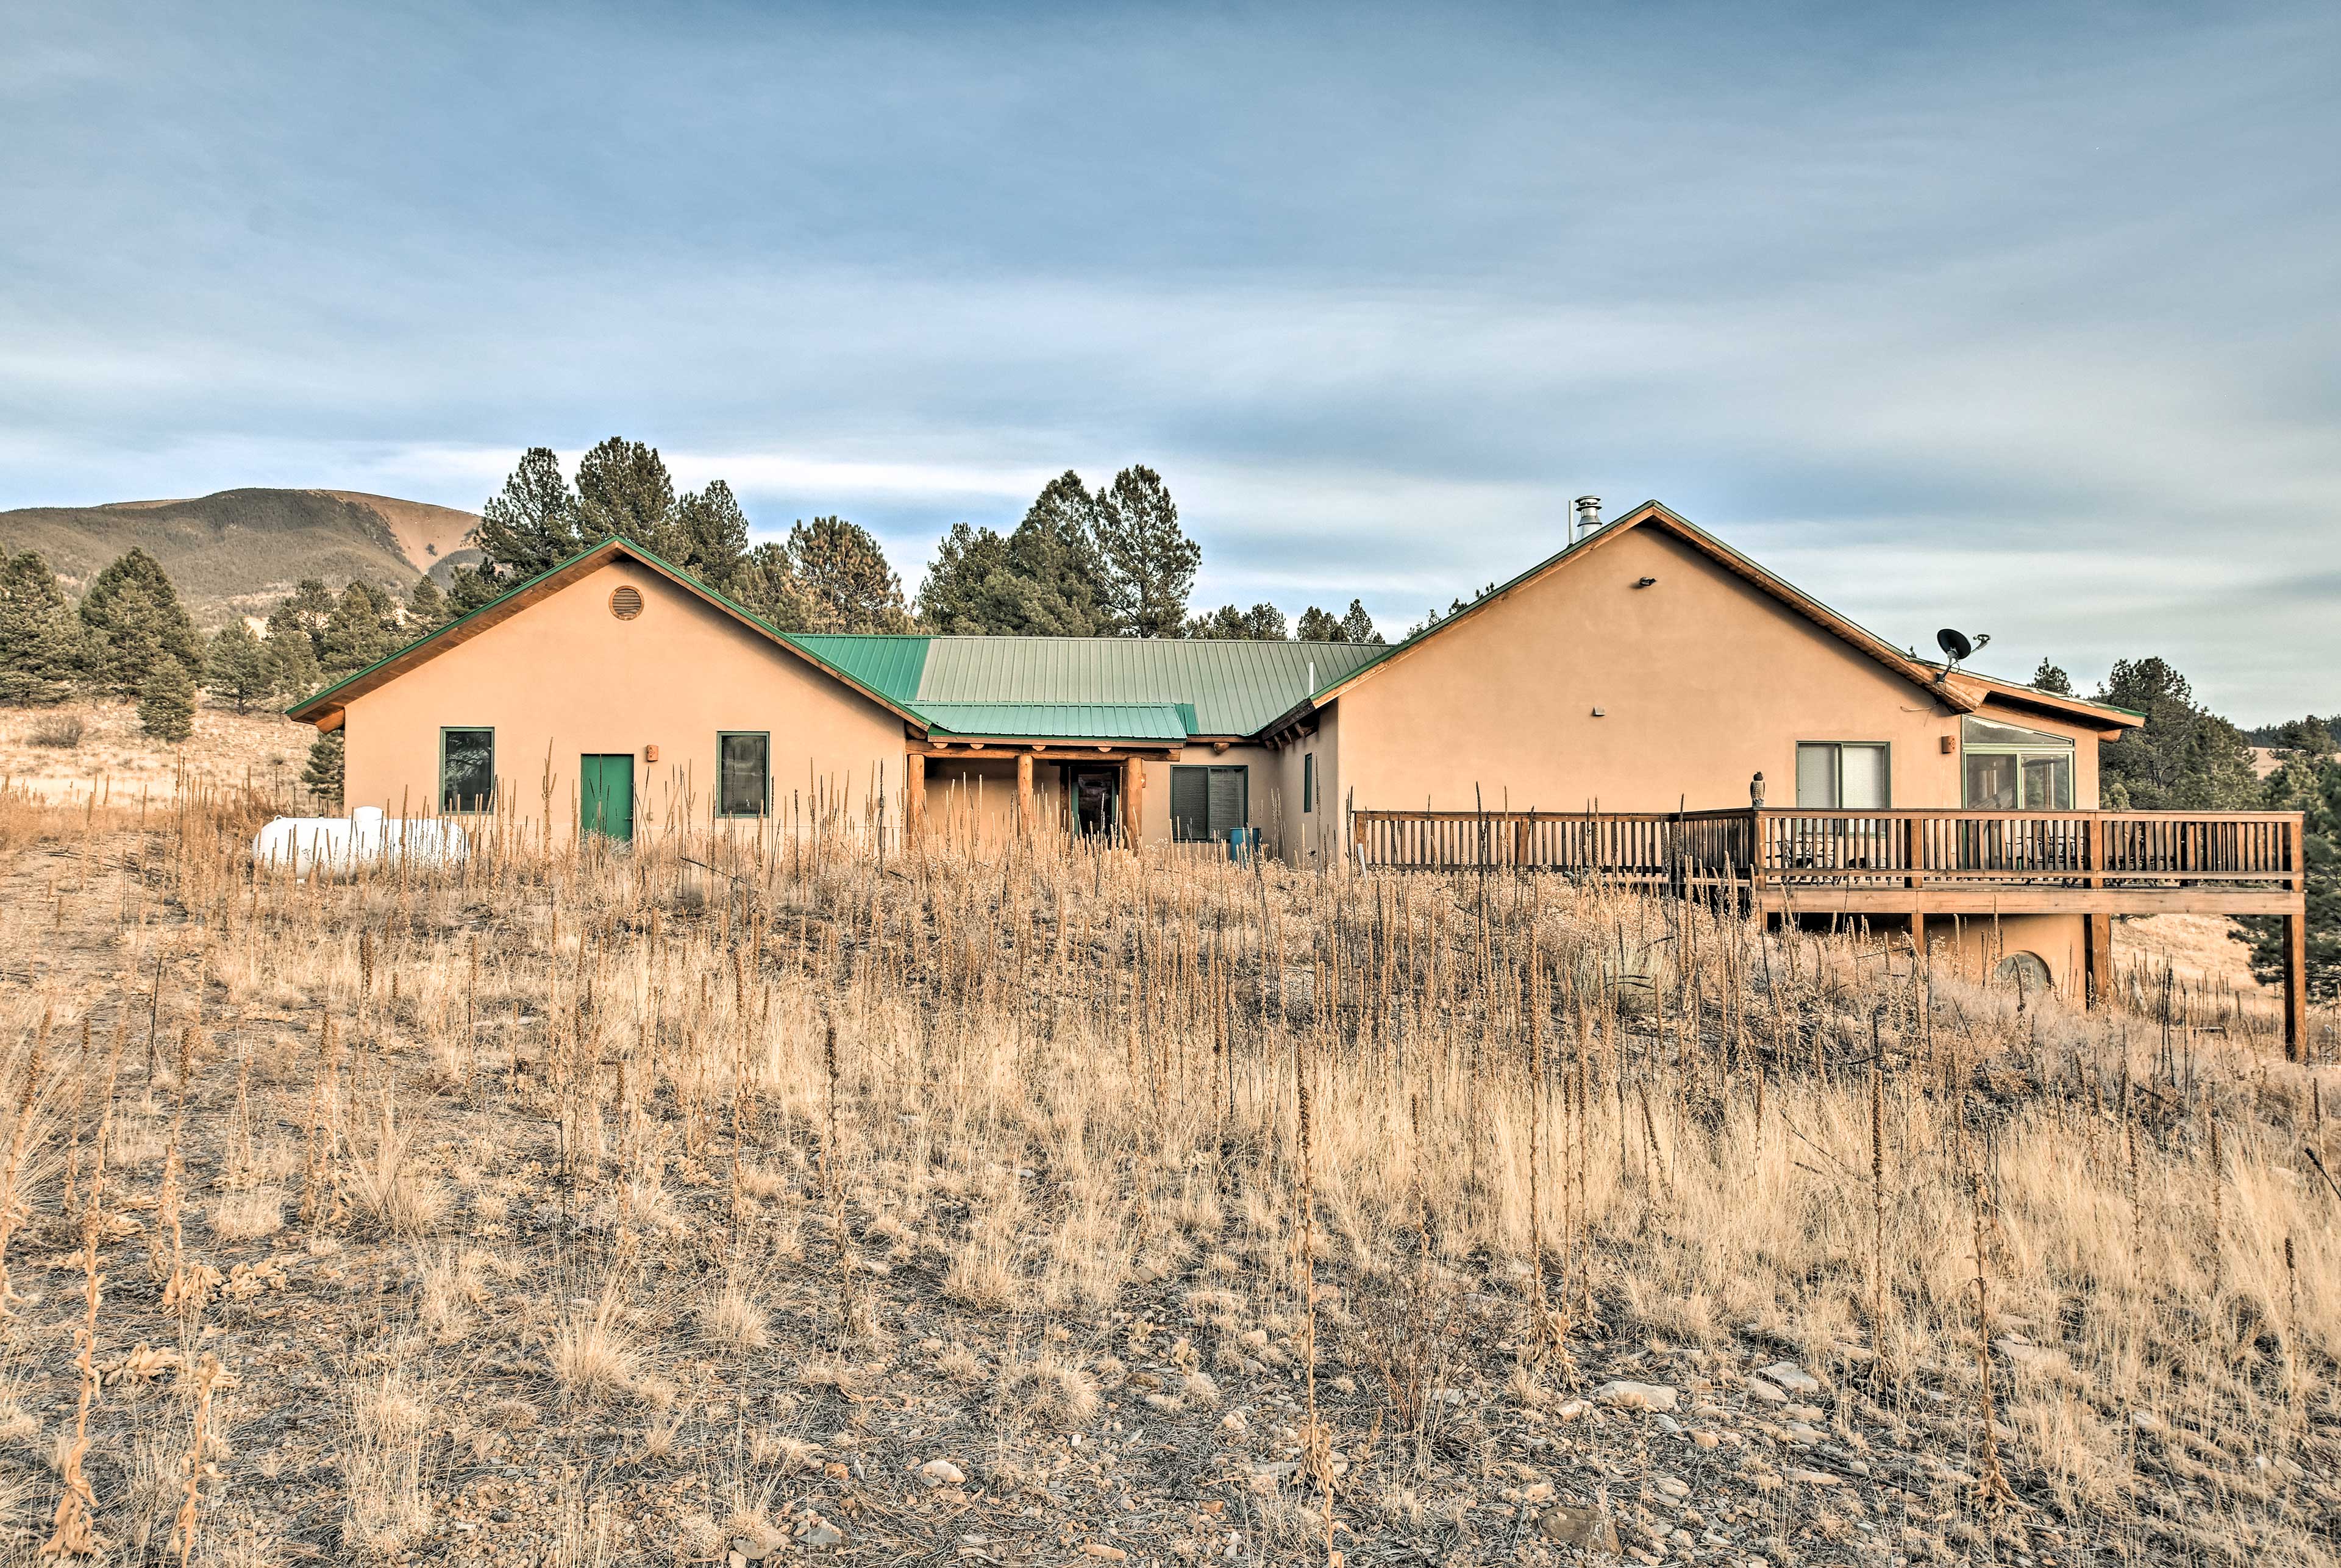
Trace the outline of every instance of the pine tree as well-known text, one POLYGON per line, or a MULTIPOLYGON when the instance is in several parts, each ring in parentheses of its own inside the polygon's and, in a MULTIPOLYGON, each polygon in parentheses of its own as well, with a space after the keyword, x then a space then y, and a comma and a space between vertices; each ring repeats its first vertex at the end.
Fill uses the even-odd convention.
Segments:
POLYGON ((336 608, 337 599, 320 578, 301 579, 294 590, 277 604, 268 614, 266 636, 298 634, 308 641, 313 657, 322 649, 324 630, 336 608))
POLYGON ((1354 598, 1340 622, 1338 641, 1358 644, 1380 645, 1385 642, 1360 599, 1354 598))
POLYGON ((813 601, 797 576, 795 565, 785 544, 766 540, 749 551, 734 572, 729 595, 751 612, 782 632, 800 632, 814 630, 813 601))
POLYGON ((1305 642, 1333 642, 1340 640, 1340 618, 1312 604, 1304 610, 1297 624, 1298 640, 1305 642))
POLYGON ((448 619, 446 601, 435 582, 426 574, 416 580, 407 595, 402 630, 409 640, 422 638, 444 624, 448 619))
POLYGON ((2199 811, 2252 809, 2266 793, 2254 770, 2251 748, 2235 725, 2195 703, 2190 684, 2163 659, 2118 660, 2097 693, 2097 701, 2146 714, 2145 725, 2099 747, 2100 796, 2115 809, 2199 811))
POLYGON ((276 686, 275 672, 264 644, 239 619, 214 634, 206 657, 205 684, 215 695, 227 697, 240 714, 253 703, 265 699, 276 686))
POLYGON ((811 630, 851 633, 908 632, 911 627, 899 581, 873 536, 858 525, 832 515, 795 524, 786 544, 796 581, 810 599, 811 630))
POLYGON ((301 779, 302 784, 323 802, 338 811, 344 799, 345 750, 344 731, 337 729, 320 735, 310 750, 301 779))
POLYGON ((1007 539, 991 528, 979 528, 959 522, 938 544, 936 556, 918 594, 918 617, 922 629, 941 634, 1015 634, 1025 616, 1033 585, 1023 580, 1012 564, 1007 539))
POLYGON ((1255 641, 1288 641, 1287 621, 1282 612, 1272 604, 1260 603, 1246 612, 1230 604, 1190 621, 1186 634, 1192 638, 1255 641))
POLYGON ((203 651, 193 626, 166 574, 154 558, 135 547, 99 573, 79 605, 86 661, 101 687, 122 697, 139 697, 160 662, 174 663, 189 684, 203 664, 203 651))
POLYGON ((1015 597, 1014 624, 998 629, 1025 635, 1094 636, 1108 632, 1104 606, 1106 573, 1097 537, 1102 497, 1087 492, 1078 474, 1069 470, 1045 485, 1007 541, 1008 569, 1021 586, 1015 597))
POLYGON ((1158 473, 1141 465, 1124 469, 1099 499, 1095 533, 1105 572, 1105 616, 1114 634, 1143 637, 1180 636, 1187 623, 1187 603, 1200 560, 1200 549, 1180 527, 1176 504, 1158 473))
MULTIPOLYGON (((2311 996, 2321 1003, 2341 1000, 2341 763, 2319 751, 2290 750, 2266 784, 2266 809, 2304 813, 2304 834, 2306 980, 2311 996)), ((2254 973, 2266 983, 2281 980, 2286 964, 2280 917, 2243 917, 2254 973)))
POLYGON ((586 542, 579 501, 562 473, 557 455, 548 448, 532 447, 524 453, 498 495, 486 502, 472 537, 484 558, 478 568, 459 568, 456 576, 459 608, 477 607, 463 602, 473 594, 482 594, 481 603, 503 590, 493 586, 500 578, 505 587, 536 575, 576 554, 586 542))
POLYGON ((261 644, 272 687, 294 698, 304 697, 324 685, 323 673, 309 635, 295 624, 289 621, 280 624, 273 614, 269 628, 261 644))
POLYGON ((672 521, 659 552, 664 559, 720 591, 729 593, 735 585, 749 549, 749 523, 727 483, 715 479, 700 491, 685 494, 674 505, 672 521))
POLYGON ((450 618, 465 615, 493 601, 513 584, 501 583, 483 567, 460 564, 450 569, 446 600, 450 618))
POLYGON ((26 551, 0 561, 0 704, 33 706, 53 705, 68 696, 79 667, 80 641, 78 623, 54 574, 39 554, 26 551))
POLYGON ((321 636, 320 666, 324 676, 334 680, 367 666, 393 653, 406 641, 397 623, 389 596, 362 581, 353 580, 340 596, 321 636))
POLYGON ((658 452, 645 444, 613 436, 597 444, 580 460, 576 486, 581 545, 614 536, 624 536, 666 559, 673 559, 672 531, 676 506, 672 479, 658 452))
POLYGON ((192 734, 195 694, 194 684, 185 666, 174 657, 164 656, 154 659, 139 694, 136 710, 144 733, 159 740, 174 743, 185 741, 192 734))
POLYGON ((2064 669, 2044 657, 2036 670, 2030 684, 2035 690, 2057 694, 2070 696, 2075 694, 2069 675, 2064 669))
POLYGON ((1103 497, 1088 493, 1077 473, 1068 471, 1045 485, 1015 530, 1004 537, 991 528, 958 524, 941 541, 919 595, 920 624, 933 632, 971 634, 1092 636, 1108 630, 1101 604, 1105 575, 1097 541, 1097 524, 1103 497))

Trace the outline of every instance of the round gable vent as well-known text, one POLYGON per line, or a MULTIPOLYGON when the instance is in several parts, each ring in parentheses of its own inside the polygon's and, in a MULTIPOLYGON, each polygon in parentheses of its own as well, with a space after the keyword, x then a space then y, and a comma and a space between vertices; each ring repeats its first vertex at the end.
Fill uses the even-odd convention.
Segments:
POLYGON ((619 620, 631 620, 641 614, 644 602, 639 589, 632 585, 623 585, 613 591, 609 601, 611 612, 619 620))

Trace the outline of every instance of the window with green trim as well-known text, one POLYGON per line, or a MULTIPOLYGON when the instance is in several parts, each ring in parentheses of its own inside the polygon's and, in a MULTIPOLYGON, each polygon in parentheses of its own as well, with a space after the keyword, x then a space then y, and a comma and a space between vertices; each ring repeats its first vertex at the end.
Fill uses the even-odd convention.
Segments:
POLYGON ((1305 814, 1313 812, 1316 791, 1316 774, 1313 753, 1304 754, 1304 761, 1301 796, 1301 811, 1305 814))
POLYGON ((719 733, 718 814, 729 817, 763 815, 768 811, 770 796, 769 734, 764 733, 719 733))
POLYGON ((1971 716, 1962 719, 1963 805, 1971 809, 2042 811, 2072 810, 2076 749, 2072 738, 1971 716))
POLYGON ((446 728, 442 729, 440 805, 444 812, 470 812, 492 810, 495 783, 493 728, 446 728))
POLYGON ((1225 841, 1231 830, 1248 825, 1249 767, 1241 765, 1175 765, 1171 768, 1170 798, 1174 841, 1184 842, 1225 841))

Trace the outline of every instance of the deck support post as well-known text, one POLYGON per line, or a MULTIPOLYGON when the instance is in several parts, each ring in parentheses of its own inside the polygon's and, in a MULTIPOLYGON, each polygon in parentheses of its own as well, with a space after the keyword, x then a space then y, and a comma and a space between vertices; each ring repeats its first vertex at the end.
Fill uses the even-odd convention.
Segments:
POLYGON ((921 841, 924 824, 926 796, 926 755, 922 752, 911 751, 907 754, 905 798, 906 816, 906 837, 913 845, 921 841))
POLYGON ((2113 994, 2112 917, 2110 914, 2093 912, 2084 915, 2084 1006, 2097 1007, 2107 1004, 2113 994))
POLYGON ((1033 758, 1029 752, 1018 755, 1016 762, 1017 799, 1016 813, 1017 830, 1021 839, 1031 839, 1032 826, 1033 758))
POLYGON ((2303 912, 2281 916, 2281 944, 2283 955, 2284 1034, 2286 1061, 2299 1064, 2307 1057, 2304 1034, 2307 1005, 2306 922, 2303 912))
MULTIPOLYGON (((2112 922, 2111 913, 2092 909, 2084 915, 2084 963, 2083 1004, 2086 1008, 2105 1005, 2113 995, 2112 922)), ((2103 888, 2107 860, 2107 821, 2102 812, 2094 812, 2089 815, 2085 844, 2087 873, 2085 884, 2091 889, 2103 888)))

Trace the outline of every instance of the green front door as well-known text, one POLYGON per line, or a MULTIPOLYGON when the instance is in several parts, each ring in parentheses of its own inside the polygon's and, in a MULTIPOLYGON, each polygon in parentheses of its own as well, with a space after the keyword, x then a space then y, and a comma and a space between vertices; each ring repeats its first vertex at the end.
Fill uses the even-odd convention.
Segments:
POLYGON ((630 754, 587 754, 581 757, 580 791, 580 825, 582 834, 599 834, 615 842, 631 842, 633 814, 633 756, 630 754))

